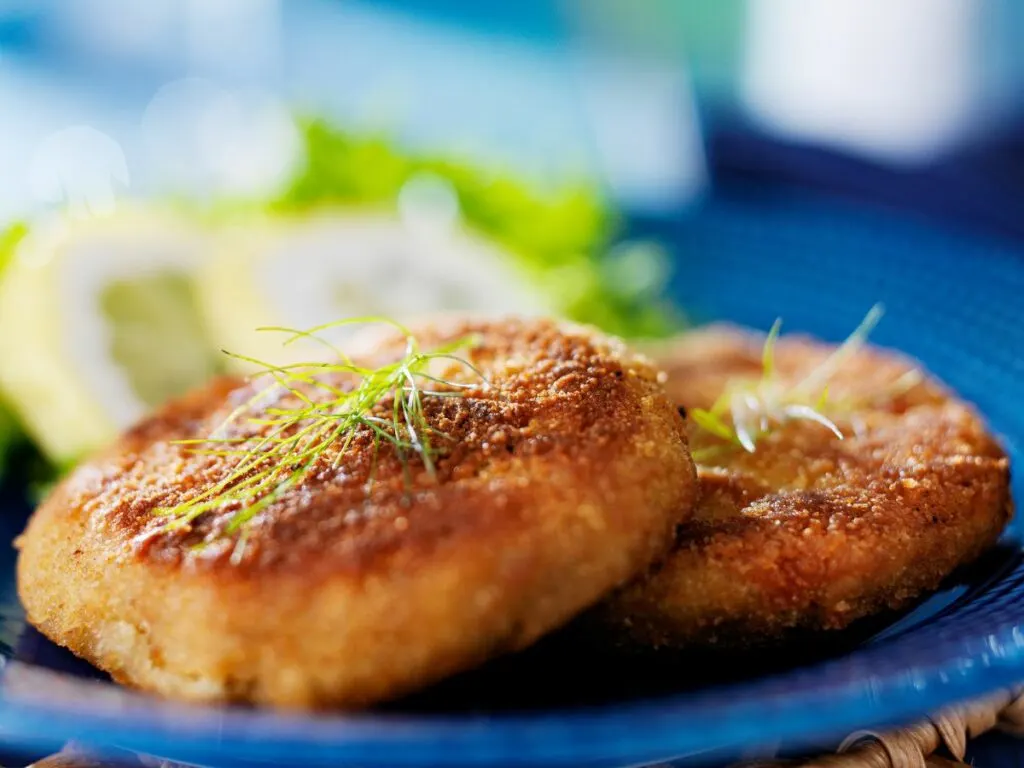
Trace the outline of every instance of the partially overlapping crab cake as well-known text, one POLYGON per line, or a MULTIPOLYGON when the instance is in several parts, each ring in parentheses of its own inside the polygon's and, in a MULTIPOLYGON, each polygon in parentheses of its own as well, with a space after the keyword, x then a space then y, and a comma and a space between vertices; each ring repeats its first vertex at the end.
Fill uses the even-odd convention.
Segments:
POLYGON ((35 513, 19 543, 18 587, 30 621, 46 635, 128 684, 173 697, 292 706, 361 706, 399 695, 530 643, 645 569, 668 549, 674 528, 691 511, 697 487, 683 422, 651 366, 614 341, 579 327, 512 319, 493 323, 459 322, 417 329, 414 336, 426 351, 470 336, 473 343, 424 366, 409 359, 408 338, 399 333, 378 347, 368 373, 377 383, 337 370, 288 378, 290 390, 227 378, 168 405, 66 480, 35 513), (293 435, 309 423, 285 418, 333 398, 348 403, 359 380, 372 407, 335 409, 337 429, 301 472, 299 441, 284 449, 265 439, 293 435), (399 369, 375 368, 389 361, 407 364, 416 375, 417 395, 399 369), (178 440, 220 439, 208 453, 178 440), (383 393, 393 374, 400 388, 383 393))
POLYGON ((975 411, 906 358, 892 352, 861 346, 862 333, 841 349, 806 338, 781 338, 775 347, 773 370, 764 372, 765 336, 726 326, 717 326, 687 334, 661 351, 659 361, 668 372, 668 392, 688 410, 691 444, 702 488, 695 517, 680 527, 678 544, 665 563, 649 577, 619 593, 597 611, 602 626, 631 645, 695 648, 770 644, 802 634, 845 628, 857 619, 906 605, 995 542, 1011 515, 1008 460, 975 411))

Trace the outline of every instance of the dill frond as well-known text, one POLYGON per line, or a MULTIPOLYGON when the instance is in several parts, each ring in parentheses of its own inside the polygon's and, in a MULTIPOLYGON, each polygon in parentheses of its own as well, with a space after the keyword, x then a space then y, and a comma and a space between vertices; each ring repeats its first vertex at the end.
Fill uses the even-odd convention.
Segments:
MULTIPOLYGON (((828 414, 853 408, 856 404, 845 403, 841 408, 829 401, 829 383, 839 369, 865 345, 869 336, 883 315, 883 306, 875 304, 846 340, 802 379, 795 383, 784 382, 779 378, 775 362, 775 349, 781 329, 781 320, 776 320, 766 338, 762 352, 762 374, 758 379, 743 378, 731 381, 710 409, 693 408, 689 412, 697 426, 724 443, 693 451, 696 461, 708 461, 731 449, 741 449, 749 453, 755 453, 759 441, 781 425, 798 420, 811 421, 830 431, 841 441, 845 436, 828 414)), ((911 371, 893 386, 903 392, 922 380, 918 371, 911 371)))
POLYGON ((476 345, 476 338, 465 337, 425 352, 408 328, 388 319, 361 316, 304 330, 276 328, 257 329, 287 334, 286 345, 305 338, 326 345, 336 354, 336 362, 315 362, 278 366, 233 353, 226 354, 260 367, 254 378, 268 381, 205 438, 177 441, 196 454, 235 458, 232 470, 223 478, 177 506, 159 508, 155 513, 168 519, 163 530, 187 529, 200 517, 212 511, 230 511, 222 534, 240 534, 236 549, 245 547, 246 525, 284 493, 308 477, 333 452, 332 469, 338 469, 355 437, 366 434, 372 439, 374 461, 368 485, 373 483, 377 455, 382 445, 389 445, 398 457, 408 478, 408 460, 417 456, 430 476, 436 473, 436 461, 441 452, 438 442, 448 438, 430 425, 424 406, 425 397, 461 397, 468 391, 490 386, 481 371, 456 353, 476 345), (375 368, 360 366, 319 336, 321 332, 347 324, 387 324, 401 333, 405 342, 404 355, 394 362, 375 368), (431 373, 438 360, 457 365, 475 375, 479 382, 448 381, 431 373), (337 386, 336 381, 348 382, 348 386, 337 386), (242 431, 242 436, 231 436, 233 431, 242 431))

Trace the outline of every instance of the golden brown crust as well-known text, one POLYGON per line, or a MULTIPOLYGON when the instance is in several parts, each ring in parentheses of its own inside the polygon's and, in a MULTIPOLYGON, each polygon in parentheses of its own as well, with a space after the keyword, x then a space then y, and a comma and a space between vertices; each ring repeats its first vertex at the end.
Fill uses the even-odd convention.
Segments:
MULTIPOLYGON (((167 533, 153 512, 183 500, 230 471, 232 459, 197 455, 172 440, 205 436, 248 394, 242 381, 222 380, 167 407, 129 432, 116 447, 76 471, 37 511, 21 541, 19 589, 30 620, 51 638, 131 684, 172 696, 299 706, 362 705, 403 693, 504 651, 523 647, 647 567, 670 543, 673 528, 692 508, 696 486, 682 422, 649 365, 608 338, 544 321, 509 321, 455 324, 416 332, 424 347, 478 333, 480 344, 465 353, 492 384, 461 398, 425 398, 430 424, 455 438, 432 476, 413 460, 407 480, 396 456, 381 448, 371 498, 365 497, 372 443, 362 435, 350 447, 338 471, 322 469, 266 509, 252 525, 240 561, 230 561, 231 541, 197 550, 192 545, 224 524, 223 513, 202 516, 191 531, 167 533)), ((375 355, 395 359, 401 346, 397 340, 383 343, 375 355)))
MULTIPOLYGON (((809 422, 791 422, 758 441, 756 452, 725 451, 697 464, 703 494, 693 521, 681 526, 676 550, 655 574, 620 593, 600 609, 600 618, 617 632, 649 646, 756 645, 798 630, 840 629, 861 617, 903 606, 994 543, 1011 515, 1008 461, 975 412, 928 378, 905 392, 893 387, 915 364, 893 353, 865 349, 847 362, 830 382, 829 396, 834 402, 853 397, 859 404, 855 412, 834 418, 846 437, 841 442, 825 428, 809 422)), ((728 327, 715 327, 685 336, 662 353, 671 395, 687 408, 708 408, 733 376, 760 377, 763 337, 728 327)), ((832 347, 797 337, 780 340, 775 358, 782 379, 797 382, 832 352, 832 347)), ((717 441, 691 424, 691 444, 695 452, 717 441)))

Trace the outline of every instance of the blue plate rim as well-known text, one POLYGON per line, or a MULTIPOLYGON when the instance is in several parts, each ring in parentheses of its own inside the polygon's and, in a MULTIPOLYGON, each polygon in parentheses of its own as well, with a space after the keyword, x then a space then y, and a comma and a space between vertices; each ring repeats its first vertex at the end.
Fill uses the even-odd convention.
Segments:
MULTIPOLYGON (((231 707, 196 707, 117 688, 117 706, 103 709, 86 698, 40 703, 9 695, 5 672, 0 684, 0 737, 40 746, 55 746, 69 739, 179 759, 230 758, 232 762, 270 763, 294 758, 299 750, 306 764, 329 765, 345 759, 372 766, 426 764, 432 756, 452 765, 531 764, 571 765, 581 762, 656 761, 685 757, 716 750, 743 750, 762 743, 768 721, 777 739, 796 746, 810 738, 838 737, 852 730, 903 723, 950 704, 1007 687, 1009 681, 1024 681, 1024 623, 1012 622, 963 637, 960 653, 935 657, 904 675, 870 676, 846 684, 775 696, 766 709, 765 698, 750 691, 774 678, 713 689, 717 706, 704 708, 702 693, 663 697, 632 703, 507 715, 411 715, 384 713, 308 715, 231 707), (980 653, 970 646, 980 641, 989 652, 980 653), (734 700, 723 707, 721 699, 735 692, 734 700)), ((111 684, 61 678, 63 685, 87 695, 95 684, 111 690, 111 684)), ((805 668, 811 674, 833 661, 805 668)))

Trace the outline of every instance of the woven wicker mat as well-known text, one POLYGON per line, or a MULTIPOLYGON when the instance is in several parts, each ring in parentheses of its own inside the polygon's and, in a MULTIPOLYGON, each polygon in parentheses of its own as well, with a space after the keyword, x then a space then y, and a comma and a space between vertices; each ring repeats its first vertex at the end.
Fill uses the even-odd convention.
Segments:
MULTIPOLYGON (((850 735, 840 746, 837 753, 796 761, 748 761, 733 768, 941 768, 962 765, 969 740, 994 729, 1024 737, 1024 686, 965 704, 948 708, 937 715, 910 727, 882 733, 862 731, 850 735)), ((60 753, 37 762, 31 768, 106 768, 138 766, 142 768, 175 768, 174 764, 149 758, 126 755, 124 759, 112 761, 91 756, 87 751, 72 743, 60 753)))

